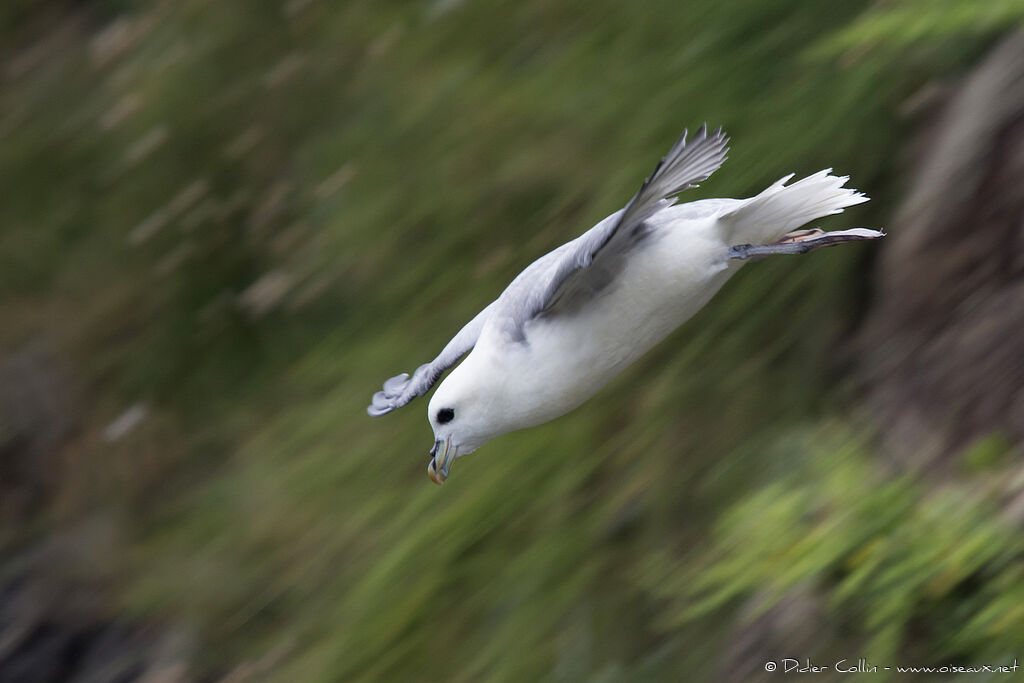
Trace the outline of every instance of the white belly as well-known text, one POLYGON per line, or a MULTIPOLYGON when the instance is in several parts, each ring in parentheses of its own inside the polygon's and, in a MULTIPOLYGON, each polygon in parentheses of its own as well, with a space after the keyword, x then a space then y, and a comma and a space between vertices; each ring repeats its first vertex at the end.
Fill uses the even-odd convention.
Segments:
POLYGON ((608 288, 574 314, 540 318, 526 327, 527 344, 509 360, 503 389, 506 417, 519 428, 547 422, 578 406, 702 308, 741 264, 728 258, 728 246, 721 239, 712 219, 689 222, 660 231, 630 254, 627 265, 608 288))

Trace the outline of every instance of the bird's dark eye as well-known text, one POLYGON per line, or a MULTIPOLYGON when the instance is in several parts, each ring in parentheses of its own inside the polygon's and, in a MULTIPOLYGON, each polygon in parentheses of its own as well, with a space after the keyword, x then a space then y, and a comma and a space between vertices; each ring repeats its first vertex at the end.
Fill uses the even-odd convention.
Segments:
POLYGON ((439 410, 437 414, 437 422, 443 424, 450 422, 454 418, 455 414, 453 409, 449 408, 444 408, 439 410))

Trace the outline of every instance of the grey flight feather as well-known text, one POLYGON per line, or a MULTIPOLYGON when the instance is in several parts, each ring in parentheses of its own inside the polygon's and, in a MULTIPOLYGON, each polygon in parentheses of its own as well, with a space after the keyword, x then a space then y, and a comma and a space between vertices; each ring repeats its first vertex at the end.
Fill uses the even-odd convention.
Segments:
POLYGON ((454 365, 460 358, 474 347, 486 320, 494 306, 492 302, 463 327, 434 360, 418 367, 410 378, 407 372, 397 375, 384 382, 383 389, 373 395, 371 405, 367 407, 367 412, 370 416, 379 417, 405 405, 415 398, 426 394, 446 370, 454 365))
POLYGON ((512 341, 525 340, 524 325, 539 315, 552 311, 557 306, 584 298, 588 293, 598 290, 614 276, 616 256, 620 256, 645 236, 644 222, 659 211, 675 203, 674 196, 697 185, 717 170, 726 159, 728 139, 720 128, 709 135, 705 123, 689 143, 685 131, 624 209, 613 214, 576 239, 563 245, 532 264, 519 275, 500 296, 492 318, 493 324, 501 326, 501 332, 512 341))

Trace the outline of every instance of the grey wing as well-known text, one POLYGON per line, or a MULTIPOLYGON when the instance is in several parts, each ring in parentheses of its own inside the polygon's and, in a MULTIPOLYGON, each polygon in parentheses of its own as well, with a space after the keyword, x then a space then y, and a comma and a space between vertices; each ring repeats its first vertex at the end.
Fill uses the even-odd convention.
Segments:
POLYGON ((675 203, 673 196, 693 187, 710 176, 726 160, 728 139, 720 128, 709 135, 704 124, 689 143, 685 131, 654 170, 625 208, 607 218, 583 235, 555 250, 523 271, 498 300, 499 307, 493 315, 511 339, 524 339, 523 324, 562 302, 577 301, 604 286, 617 272, 616 256, 620 257, 644 237, 645 221, 658 211, 675 203))
POLYGON ((407 404, 415 398, 426 394, 445 371, 454 365, 460 358, 474 347, 484 325, 495 305, 493 301, 463 327, 434 360, 418 367, 410 378, 408 373, 403 373, 386 380, 382 390, 373 395, 371 403, 367 408, 367 414, 375 417, 384 415, 407 404))

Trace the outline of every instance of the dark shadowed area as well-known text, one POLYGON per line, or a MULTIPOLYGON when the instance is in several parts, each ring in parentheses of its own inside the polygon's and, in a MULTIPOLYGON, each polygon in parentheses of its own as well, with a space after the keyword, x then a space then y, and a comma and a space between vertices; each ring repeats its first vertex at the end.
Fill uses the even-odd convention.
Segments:
POLYGON ((912 680, 1010 680, 983 668, 1024 664, 1024 45, 1024 0, 733 1, 478 0, 4 0, 0 23, 0 682, 363 681, 777 681, 794 662, 825 667, 813 680, 847 680, 861 658, 872 680, 906 680, 897 667, 935 667, 912 680), (427 361, 528 263, 623 206, 680 132, 704 122, 727 129, 734 147, 722 170, 683 199, 751 196, 782 176, 833 168, 873 200, 820 223, 821 228, 882 227, 888 238, 746 266, 701 313, 579 409, 546 426, 507 435, 462 460, 442 489, 428 481, 426 399, 375 420, 364 409, 384 379, 427 361))

